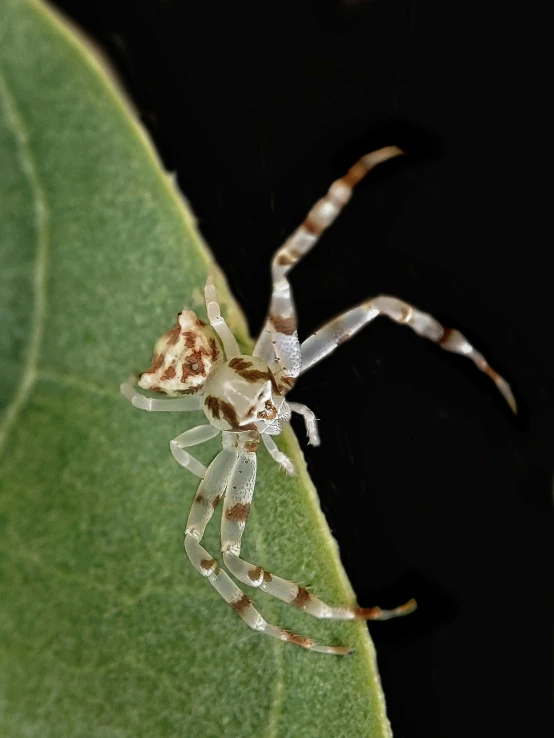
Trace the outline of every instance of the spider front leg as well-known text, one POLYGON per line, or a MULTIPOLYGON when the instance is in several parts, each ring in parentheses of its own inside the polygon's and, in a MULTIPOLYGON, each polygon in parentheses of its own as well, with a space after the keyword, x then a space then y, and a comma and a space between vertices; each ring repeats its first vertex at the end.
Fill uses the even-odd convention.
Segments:
MULTIPOLYGON (((221 528, 221 548, 226 567, 238 580, 250 586, 259 588, 271 595, 300 609, 320 619, 334 619, 345 620, 360 619, 383 620, 410 613, 417 607, 414 600, 392 610, 382 610, 378 607, 364 608, 353 606, 332 607, 313 595, 305 588, 268 572, 261 567, 250 563, 240 557, 241 541, 248 517, 255 484, 256 468, 256 458, 254 453, 244 452, 238 459, 230 479, 225 499, 221 528)), ((312 650, 335 653, 337 648, 318 646, 314 645, 303 646, 312 650)))
POLYGON ((398 147, 389 146, 363 156, 344 176, 333 182, 327 194, 314 205, 301 225, 297 228, 276 253, 272 262, 272 278, 273 286, 268 317, 256 344, 253 354, 268 363, 276 361, 282 373, 280 377, 281 389, 284 393, 292 387, 301 370, 302 362, 302 355, 297 333, 297 318, 290 284, 287 277, 288 273, 315 245, 324 231, 333 223, 350 199, 354 188, 376 165, 404 153, 398 147))
POLYGON ((325 653, 338 654, 350 653, 350 648, 321 646, 313 641, 268 623, 254 607, 249 599, 219 566, 216 560, 200 545, 207 525, 225 490, 231 487, 236 494, 231 505, 226 500, 222 516, 238 529, 243 529, 254 490, 256 471, 256 453, 232 449, 229 442, 233 434, 225 434, 224 439, 224 448, 209 466, 199 487, 186 525, 184 546, 189 559, 197 571, 208 580, 214 588, 251 629, 283 641, 287 641, 304 648, 325 653))
POLYGON ((365 302, 340 315, 321 328, 302 343, 302 373, 335 350, 339 345, 348 340, 362 328, 381 314, 397 323, 406 325, 420 335, 436 343, 446 350, 468 357, 483 372, 491 378, 509 405, 513 412, 517 412, 516 402, 509 385, 496 371, 492 369, 482 354, 476 350, 458 330, 445 328, 432 316, 395 297, 382 295, 365 302))
POLYGON ((314 413, 306 405, 294 402, 288 402, 290 409, 294 412, 303 416, 308 436, 308 440, 309 444, 316 446, 320 445, 320 441, 317 424, 317 420, 314 413))
POLYGON ((206 424, 191 429, 182 433, 170 441, 170 449, 173 456, 179 464, 199 477, 203 477, 206 472, 206 467, 185 450, 188 447, 200 444, 217 436, 221 432, 212 425, 206 424))

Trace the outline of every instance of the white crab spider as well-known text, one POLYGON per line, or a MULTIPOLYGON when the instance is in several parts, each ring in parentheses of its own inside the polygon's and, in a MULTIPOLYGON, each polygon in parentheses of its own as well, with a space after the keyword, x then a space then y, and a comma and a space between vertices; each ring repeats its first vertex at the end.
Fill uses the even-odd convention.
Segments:
POLYGON ((409 613, 417 607, 414 600, 390 611, 352 606, 329 606, 299 585, 272 574, 240 557, 241 541, 254 492, 256 473, 256 452, 261 438, 272 458, 290 474, 295 473, 291 460, 280 451, 271 437, 280 434, 294 412, 303 415, 310 444, 319 445, 316 418, 306 406, 284 399, 298 377, 380 314, 405 325, 448 350, 468 357, 493 380, 513 410, 517 409, 509 386, 457 330, 444 329, 433 317, 392 296, 381 296, 368 300, 335 318, 302 343, 298 340, 296 315, 287 273, 314 245, 323 231, 330 226, 350 198, 355 185, 378 164, 404 152, 393 145, 364 156, 344 176, 333 183, 326 196, 317 202, 301 225, 276 253, 272 262, 273 289, 268 316, 251 356, 241 354, 236 341, 221 314, 213 281, 209 276, 204 290, 209 327, 188 310, 179 313, 176 327, 159 339, 154 348, 152 368, 141 374, 137 385, 178 399, 163 400, 146 397, 135 390, 133 377, 121 386, 122 393, 135 407, 149 411, 186 411, 203 409, 209 423, 184 432, 171 441, 170 448, 176 461, 201 479, 185 528, 185 550, 192 563, 251 629, 320 653, 345 654, 352 650, 342 646, 325 646, 266 622, 248 598, 200 543, 216 505, 223 499, 221 550, 225 567, 241 583, 258 588, 317 617, 335 619, 385 619, 409 613), (186 450, 221 433, 223 448, 207 469, 186 450))

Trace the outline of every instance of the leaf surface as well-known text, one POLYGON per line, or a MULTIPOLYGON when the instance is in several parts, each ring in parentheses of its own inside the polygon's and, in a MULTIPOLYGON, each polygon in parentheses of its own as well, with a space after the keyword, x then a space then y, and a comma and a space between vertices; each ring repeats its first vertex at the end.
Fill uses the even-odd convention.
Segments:
MULTIPOLYGON (((118 385, 130 372, 147 368, 153 343, 183 306, 199 310, 210 255, 194 228, 194 221, 119 91, 86 43, 48 8, 32 0, 0 0, 0 464, 0 581, 2 604, 0 611, 0 734, 12 737, 70 738, 213 738, 334 738, 390 735, 371 642, 364 623, 322 623, 258 592, 254 599, 268 620, 325 643, 353 645, 356 653, 346 658, 314 654, 251 632, 188 563, 182 549, 182 530, 198 481, 171 460, 167 443, 178 433, 204 421, 203 414, 147 414, 134 410, 118 393, 118 385)), ((354 600, 294 436, 289 430, 281 441, 301 472, 297 479, 285 477, 262 449, 257 490, 242 549, 247 559, 308 586, 332 603, 354 600)), ((251 346, 243 318, 222 282, 220 291, 230 323, 245 347, 251 346)), ((206 549, 218 554, 218 515, 205 537, 206 549)), ((198 456, 205 464, 215 455, 218 441, 199 447, 198 456)))

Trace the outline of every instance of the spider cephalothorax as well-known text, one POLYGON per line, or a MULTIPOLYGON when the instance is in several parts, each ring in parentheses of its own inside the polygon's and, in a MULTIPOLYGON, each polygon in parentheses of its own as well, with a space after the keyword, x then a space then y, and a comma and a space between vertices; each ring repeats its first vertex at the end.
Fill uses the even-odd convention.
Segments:
POLYGON ((275 255, 272 264, 273 291, 267 319, 251 356, 241 354, 234 336, 221 315, 214 285, 210 276, 205 287, 206 309, 211 328, 189 311, 179 313, 177 326, 156 342, 152 368, 140 376, 140 387, 175 396, 188 395, 171 400, 153 399, 136 392, 130 380, 121 386, 122 392, 137 408, 152 411, 203 411, 209 422, 182 433, 170 442, 171 452, 178 463, 201 478, 185 529, 185 550, 192 564, 251 628, 266 635, 321 653, 344 654, 351 650, 345 646, 325 646, 267 622, 210 553, 201 546, 203 534, 216 506, 223 499, 221 550, 224 564, 234 577, 247 586, 258 588, 318 618, 348 619, 385 619, 410 612, 416 607, 414 599, 390 611, 353 605, 331 607, 304 588, 241 558, 241 542, 254 492, 256 473, 256 453, 261 439, 272 458, 289 473, 294 473, 294 465, 270 437, 279 434, 293 412, 303 415, 310 443, 319 444, 315 415, 306 406, 284 400, 299 376, 380 315, 410 328, 449 351, 466 356, 493 381, 515 412, 515 401, 508 383, 497 374, 459 331, 444 329, 433 317, 395 297, 381 295, 364 302, 331 321, 301 343, 298 339, 296 317, 288 272, 316 243, 320 235, 333 221, 350 198, 354 186, 378 163, 403 153, 396 147, 388 147, 362 157, 343 178, 339 178, 275 255), (215 437, 221 432, 223 448, 207 469, 185 449, 215 437))
POLYGON ((264 361, 254 356, 239 355, 219 366, 209 376, 203 389, 204 403, 204 411, 207 417, 214 426, 222 430, 255 430, 275 435, 268 430, 282 414, 287 415, 287 409, 284 397, 278 390, 274 374, 264 361))

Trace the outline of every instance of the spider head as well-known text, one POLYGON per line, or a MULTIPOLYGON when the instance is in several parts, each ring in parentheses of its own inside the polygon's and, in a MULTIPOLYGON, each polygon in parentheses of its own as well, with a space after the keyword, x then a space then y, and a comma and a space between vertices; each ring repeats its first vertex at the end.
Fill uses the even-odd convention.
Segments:
POLYGON ((173 396, 177 396, 196 392, 201 389, 211 371, 223 358, 223 354, 218 344, 214 331, 197 318, 194 312, 185 310, 178 314, 176 326, 161 337, 155 344, 151 368, 141 374, 138 383, 141 388, 173 396))
POLYGON ((204 389, 204 411, 211 423, 222 430, 245 430, 254 428, 261 431, 278 417, 284 398, 278 391, 274 375, 266 364, 257 357, 242 355, 233 358, 220 366, 209 379, 204 389))

